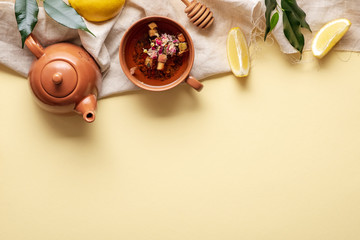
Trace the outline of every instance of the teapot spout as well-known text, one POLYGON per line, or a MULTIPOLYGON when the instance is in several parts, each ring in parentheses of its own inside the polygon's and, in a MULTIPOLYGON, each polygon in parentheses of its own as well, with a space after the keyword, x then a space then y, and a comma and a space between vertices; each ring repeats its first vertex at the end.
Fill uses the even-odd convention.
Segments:
POLYGON ((97 104, 97 100, 95 95, 94 94, 90 94, 79 102, 76 106, 75 109, 76 112, 80 113, 83 117, 84 120, 89 123, 93 122, 95 119, 95 111, 97 104))

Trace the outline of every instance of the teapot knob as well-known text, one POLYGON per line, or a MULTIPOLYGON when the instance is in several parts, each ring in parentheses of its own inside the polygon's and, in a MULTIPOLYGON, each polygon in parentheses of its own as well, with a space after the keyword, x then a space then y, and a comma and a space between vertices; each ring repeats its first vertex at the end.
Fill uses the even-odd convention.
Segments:
POLYGON ((45 90, 46 93, 54 97, 59 98, 64 98, 70 94, 75 90, 78 83, 78 75, 75 69, 72 64, 62 59, 58 59, 49 62, 41 69, 40 80, 41 84, 39 87, 45 90))
POLYGON ((54 84, 59 85, 63 82, 63 77, 62 73, 58 72, 56 73, 52 76, 52 80, 54 84))

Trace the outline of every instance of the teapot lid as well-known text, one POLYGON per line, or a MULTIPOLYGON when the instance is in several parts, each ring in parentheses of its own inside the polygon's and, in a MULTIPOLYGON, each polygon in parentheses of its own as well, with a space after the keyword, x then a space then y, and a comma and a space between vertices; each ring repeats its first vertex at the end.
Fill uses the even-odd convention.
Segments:
POLYGON ((72 93, 77 86, 78 78, 77 73, 73 66, 69 63, 63 60, 56 60, 50 62, 43 67, 41 74, 41 84, 44 90, 50 95, 54 97, 59 98, 65 97, 72 93))

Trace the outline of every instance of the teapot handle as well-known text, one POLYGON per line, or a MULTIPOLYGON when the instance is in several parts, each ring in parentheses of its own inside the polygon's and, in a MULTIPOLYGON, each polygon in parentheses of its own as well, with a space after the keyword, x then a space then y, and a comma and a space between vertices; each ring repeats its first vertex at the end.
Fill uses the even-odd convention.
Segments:
POLYGON ((25 42, 26 45, 33 54, 38 58, 40 58, 44 53, 44 49, 36 38, 36 37, 32 35, 34 34, 30 34, 27 38, 25 42))

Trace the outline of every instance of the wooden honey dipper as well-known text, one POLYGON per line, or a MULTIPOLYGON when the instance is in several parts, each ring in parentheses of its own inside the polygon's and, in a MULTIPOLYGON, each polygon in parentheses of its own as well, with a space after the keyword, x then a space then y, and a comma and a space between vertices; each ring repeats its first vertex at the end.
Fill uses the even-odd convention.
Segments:
POLYGON ((185 12, 188 16, 191 22, 198 27, 205 29, 211 26, 214 21, 213 13, 204 5, 194 0, 191 3, 187 0, 181 0, 187 7, 186 6, 185 12))

